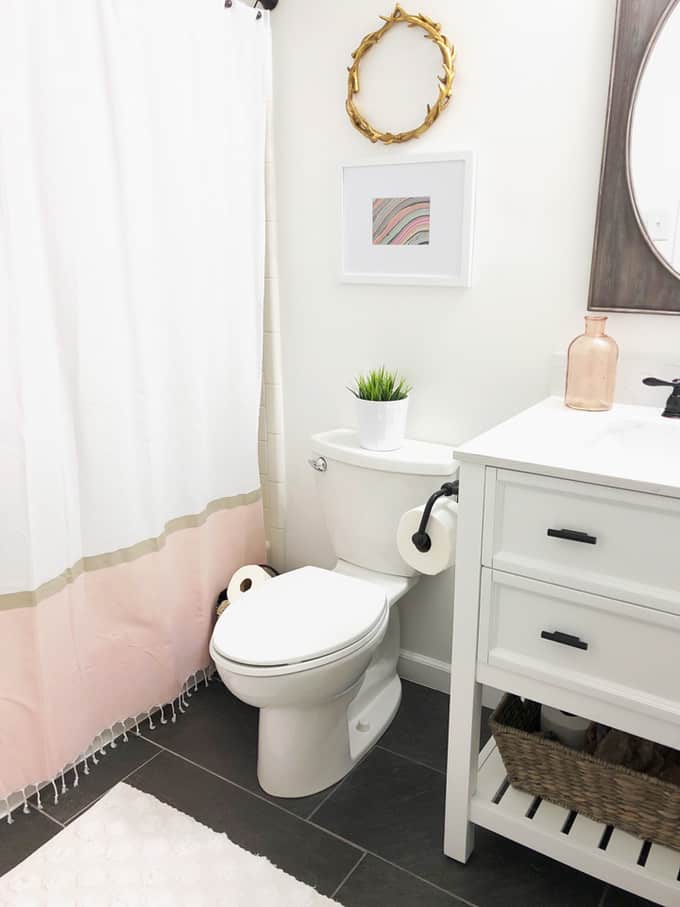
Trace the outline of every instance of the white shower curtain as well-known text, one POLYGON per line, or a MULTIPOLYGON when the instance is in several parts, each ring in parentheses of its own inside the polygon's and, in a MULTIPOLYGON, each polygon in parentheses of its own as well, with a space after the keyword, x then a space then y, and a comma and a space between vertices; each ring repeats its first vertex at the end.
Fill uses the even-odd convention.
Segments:
POLYGON ((40 784, 79 759, 98 733, 176 696, 186 678, 205 665, 215 597, 238 565, 265 557, 257 461, 257 429, 260 393, 264 236, 264 134, 270 51, 268 18, 236 2, 230 9, 217 0, 0 0, 0 651, 0 799, 40 784))

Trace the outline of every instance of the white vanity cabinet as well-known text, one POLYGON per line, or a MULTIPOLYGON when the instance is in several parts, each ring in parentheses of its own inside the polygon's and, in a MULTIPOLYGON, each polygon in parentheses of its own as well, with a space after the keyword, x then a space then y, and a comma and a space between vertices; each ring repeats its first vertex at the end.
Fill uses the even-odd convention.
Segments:
POLYGON ((529 698, 680 749, 680 420, 663 419, 658 409, 618 405, 609 414, 583 413, 567 410, 558 398, 550 398, 460 448, 454 455, 461 463, 446 810, 445 853, 466 862, 474 846, 474 825, 481 825, 614 885, 670 907, 680 906, 680 853, 655 844, 643 851, 644 842, 616 828, 609 834, 605 826, 554 805, 507 787, 502 761, 492 738, 479 756, 477 750, 483 685, 529 698))

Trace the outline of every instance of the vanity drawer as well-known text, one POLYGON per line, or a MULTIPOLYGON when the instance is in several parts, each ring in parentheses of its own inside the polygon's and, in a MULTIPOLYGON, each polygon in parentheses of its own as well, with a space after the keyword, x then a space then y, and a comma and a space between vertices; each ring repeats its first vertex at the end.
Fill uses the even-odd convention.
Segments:
POLYGON ((484 566, 680 614, 680 500, 671 498, 513 471, 489 469, 487 473, 482 560, 484 566))
POLYGON ((670 614, 483 568, 482 575, 478 658, 480 663, 526 676, 578 692, 601 696, 612 703, 636 706, 648 713, 680 722, 680 617, 670 614))

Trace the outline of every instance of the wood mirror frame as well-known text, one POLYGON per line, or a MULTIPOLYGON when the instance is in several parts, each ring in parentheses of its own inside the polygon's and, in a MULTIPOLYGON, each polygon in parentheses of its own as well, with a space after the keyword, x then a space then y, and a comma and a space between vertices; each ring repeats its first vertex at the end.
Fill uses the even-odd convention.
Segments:
POLYGON ((675 4, 676 0, 618 0, 607 113, 592 261, 588 309, 592 311, 605 311, 680 314, 680 280, 672 274, 651 249, 638 221, 629 183, 628 158, 628 142, 629 122, 641 67, 669 8, 675 4))

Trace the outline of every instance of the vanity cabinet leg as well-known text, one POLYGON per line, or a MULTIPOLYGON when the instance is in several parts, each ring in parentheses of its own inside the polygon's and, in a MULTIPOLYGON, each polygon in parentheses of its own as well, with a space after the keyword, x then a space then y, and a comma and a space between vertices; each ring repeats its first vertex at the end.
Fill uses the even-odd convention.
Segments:
POLYGON ((485 475, 483 466, 463 462, 460 473, 458 539, 455 578, 451 683, 444 848, 445 854, 461 862, 467 861, 474 847, 474 827, 470 820, 470 802, 477 785, 482 686, 476 682, 485 475))
POLYGON ((444 849, 446 855, 460 862, 466 863, 474 848, 474 825, 469 818, 470 801, 476 790, 481 716, 481 685, 474 682, 474 691, 452 693, 450 716, 444 849))

